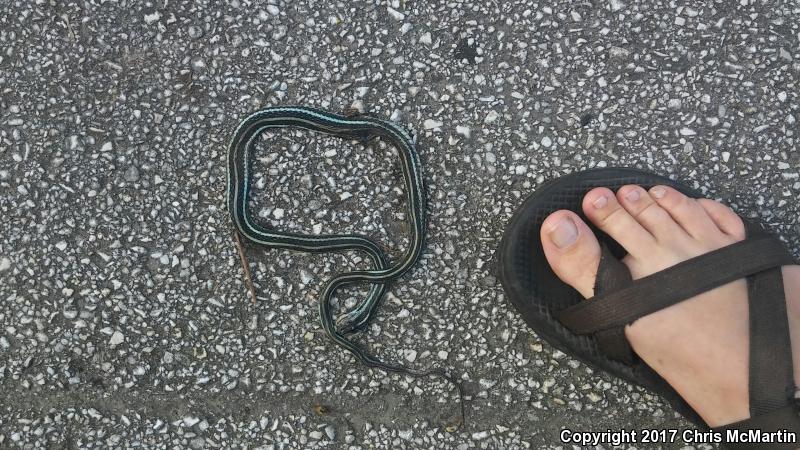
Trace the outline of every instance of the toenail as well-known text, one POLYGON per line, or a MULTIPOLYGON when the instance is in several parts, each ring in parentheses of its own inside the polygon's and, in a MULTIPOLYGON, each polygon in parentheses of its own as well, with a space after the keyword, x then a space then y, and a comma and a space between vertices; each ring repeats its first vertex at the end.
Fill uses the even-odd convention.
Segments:
POLYGON ((631 202, 634 202, 639 200, 641 196, 641 195, 638 189, 631 189, 626 195, 626 199, 631 202))
POLYGON ((658 199, 662 198, 665 194, 666 193, 666 189, 665 188, 660 186, 657 186, 652 188, 650 192, 654 197, 658 199))
POLYGON ((592 204, 596 209, 600 209, 607 205, 608 201, 607 197, 604 195, 602 195, 595 200, 594 200, 592 204))
POLYGON ((549 230, 549 236, 552 242, 559 248, 563 249, 569 247, 577 241, 578 235, 578 231, 574 221, 570 218, 567 217, 562 219, 554 226, 549 230))

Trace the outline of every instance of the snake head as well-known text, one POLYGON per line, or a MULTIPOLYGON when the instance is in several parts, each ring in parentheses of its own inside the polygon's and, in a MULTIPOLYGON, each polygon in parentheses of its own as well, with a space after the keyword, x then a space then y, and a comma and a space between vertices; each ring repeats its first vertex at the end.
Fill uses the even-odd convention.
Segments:
POLYGON ((335 320, 336 326, 342 334, 346 336, 358 333, 364 331, 368 326, 368 324, 363 322, 359 323, 355 323, 351 317, 347 314, 342 314, 335 320))

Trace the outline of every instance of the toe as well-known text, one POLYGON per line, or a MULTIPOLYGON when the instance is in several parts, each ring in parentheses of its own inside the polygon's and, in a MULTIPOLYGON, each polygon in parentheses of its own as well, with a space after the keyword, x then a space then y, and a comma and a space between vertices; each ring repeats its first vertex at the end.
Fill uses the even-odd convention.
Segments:
POLYGON ((705 210, 698 201, 687 196, 671 187, 659 185, 651 188, 649 192, 652 198, 691 236, 696 240, 702 242, 716 241, 720 234, 719 229, 705 210))
POLYGON ((744 240, 746 236, 744 222, 731 208, 716 201, 708 199, 698 199, 697 201, 710 217, 719 229, 721 231, 736 241, 744 240))
POLYGON ((593 297, 594 282, 600 258, 600 245, 591 230, 575 213, 567 210, 560 210, 553 213, 545 219, 540 230, 542 245, 548 262, 553 270, 560 279, 574 288, 586 298, 593 297))
POLYGON ((621 206, 613 192, 606 188, 595 188, 585 195, 582 205, 584 212, 590 221, 625 248, 628 253, 636 258, 646 256, 651 250, 656 241, 652 234, 639 223, 626 209, 621 206))
POLYGON ((620 188, 617 193, 617 200, 626 210, 632 216, 660 242, 674 242, 677 240, 687 239, 690 237, 683 229, 649 194, 645 189, 637 185, 627 185, 620 188))

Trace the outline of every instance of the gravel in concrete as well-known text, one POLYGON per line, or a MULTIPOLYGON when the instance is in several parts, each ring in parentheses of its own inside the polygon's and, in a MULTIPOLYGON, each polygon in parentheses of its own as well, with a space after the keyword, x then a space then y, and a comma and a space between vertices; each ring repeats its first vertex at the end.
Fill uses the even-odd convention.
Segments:
MULTIPOLYGON (((51 448, 559 448, 558 431, 565 425, 580 429, 688 427, 665 403, 637 388, 595 372, 542 342, 507 304, 493 273, 493 255, 507 221, 522 199, 546 180, 583 168, 625 165, 651 169, 689 182, 782 233, 796 252, 800 247, 800 157, 797 153, 800 10, 795 3, 717 2, 487 2, 157 1, 140 2, 0 0, 0 447, 51 448), (251 306, 225 206, 226 143, 239 119, 260 106, 302 104, 337 111, 353 108, 396 121, 416 133, 429 195, 428 241, 422 261, 394 286, 378 321, 361 339, 383 358, 422 367, 445 366, 461 376, 469 392, 468 427, 451 434, 441 428, 458 410, 446 383, 413 379, 362 368, 325 338, 316 319, 316 297, 325 280, 337 271, 366 266, 358 257, 306 255, 247 247, 259 300, 251 306)), ((400 172, 392 149, 283 130, 259 142, 253 211, 262 223, 299 231, 364 233, 381 241, 396 257, 407 242, 400 172)), ((363 290, 339 298, 345 309, 363 290)))

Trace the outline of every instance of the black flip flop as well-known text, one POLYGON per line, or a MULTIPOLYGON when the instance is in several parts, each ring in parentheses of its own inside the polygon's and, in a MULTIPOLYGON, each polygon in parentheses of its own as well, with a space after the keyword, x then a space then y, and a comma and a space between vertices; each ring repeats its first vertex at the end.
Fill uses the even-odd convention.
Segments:
MULTIPOLYGON (((632 281, 630 273, 620 260, 626 253, 621 246, 589 223, 601 243, 602 255, 595 287, 595 297, 587 301, 576 290, 559 280, 547 263, 539 237, 540 225, 549 214, 561 209, 571 210, 585 219, 581 206, 584 195, 594 187, 607 187, 614 191, 626 184, 637 184, 647 189, 655 185, 668 185, 691 197, 702 197, 694 189, 664 177, 637 169, 623 168, 604 168, 570 174, 548 182, 527 198, 508 224, 498 252, 498 274, 509 300, 538 335, 555 347, 589 365, 643 387, 663 397, 681 414, 703 430, 710 428, 667 382, 635 355, 625 338, 624 327, 641 317, 731 281, 746 277, 750 302, 750 346, 756 350, 750 354, 750 419, 712 430, 721 432, 724 440, 728 429, 788 430, 800 438, 800 418, 795 393, 791 348, 780 266, 797 263, 781 242, 758 225, 746 221, 747 238, 743 241, 689 260, 644 278, 632 281)), ((795 448, 798 444, 772 446, 759 448, 795 448)), ((738 448, 735 444, 729 443, 728 448, 738 448)))

